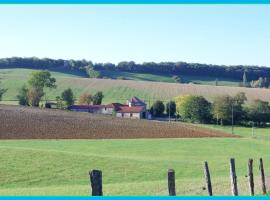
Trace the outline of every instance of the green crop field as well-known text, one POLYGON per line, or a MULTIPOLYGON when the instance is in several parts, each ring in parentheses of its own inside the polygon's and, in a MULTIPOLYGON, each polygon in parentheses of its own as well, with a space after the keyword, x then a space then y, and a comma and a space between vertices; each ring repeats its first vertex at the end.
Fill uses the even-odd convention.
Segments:
MULTIPOLYGON (((127 80, 147 81, 164 82, 174 83, 177 82, 173 79, 173 75, 159 75, 155 74, 139 73, 135 73, 116 71, 102 70, 98 71, 100 72, 101 76, 114 79, 118 79, 123 77, 127 80)), ((187 83, 191 83, 205 85, 216 85, 216 78, 212 77, 204 76, 199 76, 181 75, 180 73, 179 77, 180 77, 182 82, 187 83)), ((225 78, 218 80, 218 85, 223 86, 238 86, 241 80, 237 80, 225 78)))
POLYGON ((239 195, 248 195, 247 179, 245 176, 247 172, 247 162, 248 158, 254 158, 254 171, 256 187, 255 194, 261 194, 259 180, 258 159, 263 156, 267 178, 267 182, 269 186, 270 160, 269 150, 270 142, 270 129, 256 129, 257 138, 250 137, 249 130, 239 129, 239 133, 244 138, 212 138, 190 139, 143 139, 121 140, 0 140, 0 195, 89 195, 89 179, 88 170, 93 169, 101 169, 103 173, 104 195, 167 195, 167 171, 170 167, 176 170, 176 186, 178 195, 207 195, 206 191, 202 190, 204 185, 203 170, 203 161, 208 160, 213 184, 213 191, 215 195, 230 195, 229 160, 233 156, 236 160, 236 168, 239 184, 239 195))

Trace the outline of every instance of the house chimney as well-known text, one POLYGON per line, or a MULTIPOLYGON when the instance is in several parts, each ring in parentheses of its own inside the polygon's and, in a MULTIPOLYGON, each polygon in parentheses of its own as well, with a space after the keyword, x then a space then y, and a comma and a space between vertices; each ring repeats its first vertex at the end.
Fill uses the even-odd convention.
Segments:
POLYGON ((128 106, 131 107, 132 107, 132 103, 130 102, 128 102, 128 106))

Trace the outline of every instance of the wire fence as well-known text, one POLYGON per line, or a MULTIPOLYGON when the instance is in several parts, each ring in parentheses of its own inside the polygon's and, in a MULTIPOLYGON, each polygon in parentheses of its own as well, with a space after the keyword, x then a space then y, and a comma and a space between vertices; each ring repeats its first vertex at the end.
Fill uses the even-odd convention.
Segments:
MULTIPOLYGON (((252 164, 254 159, 249 159, 246 174, 241 169, 239 174, 233 159, 230 159, 230 167, 227 165, 228 176, 217 176, 214 172, 210 178, 210 171, 207 177, 205 173, 205 167, 201 166, 201 177, 193 178, 180 178, 184 170, 189 170, 184 168, 176 170, 170 169, 167 172, 167 182, 166 179, 166 171, 163 172, 164 180, 152 180, 133 183, 122 185, 117 189, 115 187, 113 195, 122 194, 127 192, 127 196, 131 192, 127 187, 132 187, 134 192, 141 189, 144 193, 138 195, 153 195, 163 196, 167 195, 172 196, 181 195, 195 195, 204 196, 208 195, 212 196, 229 195, 237 196, 239 195, 244 196, 265 195, 269 194, 268 186, 270 185, 270 176, 265 175, 264 168, 260 165, 258 169, 257 166, 250 165, 250 160, 252 164)), ((103 191, 102 179, 106 180, 107 172, 103 173, 101 170, 92 170, 89 172, 90 178, 90 194, 94 196, 99 196, 106 195, 107 186, 103 191)), ((132 173, 130 170, 129 173, 120 173, 119 180, 120 181, 126 182, 132 173)), ((150 178, 154 174, 150 172, 144 174, 144 177, 150 178)), ((113 187, 111 183, 109 187, 113 187)), ((213 170, 215 173, 215 169, 209 169, 213 170)), ((193 171, 196 175, 197 172, 193 171)))

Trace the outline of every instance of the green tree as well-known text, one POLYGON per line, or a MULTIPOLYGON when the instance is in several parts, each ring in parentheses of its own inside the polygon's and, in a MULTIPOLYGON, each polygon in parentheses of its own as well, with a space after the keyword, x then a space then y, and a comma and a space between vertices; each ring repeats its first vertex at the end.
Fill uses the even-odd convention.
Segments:
POLYGON ((51 76, 50 72, 45 70, 40 71, 32 72, 30 79, 28 81, 29 85, 34 88, 39 88, 43 90, 45 87, 50 88, 56 88, 56 79, 52 77, 51 76))
POLYGON ((211 105, 204 97, 200 96, 189 95, 185 95, 181 97, 176 99, 177 111, 178 113, 184 121, 188 121, 200 123, 208 123, 211 119, 211 105))
POLYGON ((247 114, 248 120, 253 121, 251 122, 257 123, 255 124, 259 126, 263 126, 268 122, 270 122, 270 108, 269 103, 258 99, 256 100, 254 100, 247 109, 247 114))
POLYGON ((156 100, 158 101, 155 101, 153 105, 151 107, 150 111, 152 115, 156 117, 159 116, 160 116, 164 113, 165 107, 162 101, 156 100))
POLYGON ((32 72, 32 73, 28 82, 29 88, 25 85, 24 85, 19 89, 19 93, 17 96, 20 105, 25 105, 38 107, 41 100, 44 95, 45 95, 44 88, 56 88, 56 79, 52 77, 51 76, 50 72, 46 71, 35 71, 37 72, 32 72))
POLYGON ((232 109, 233 103, 234 101, 232 97, 228 95, 223 95, 225 96, 220 96, 215 98, 213 103, 212 106, 212 113, 215 119, 216 117, 217 121, 220 121, 221 125, 229 123, 232 117, 232 109))
POLYGON ((8 90, 6 89, 0 88, 0 102, 2 99, 3 94, 8 90))
POLYGON ((166 111, 167 115, 174 116, 176 112, 176 105, 175 101, 170 101, 166 103, 166 111))
POLYGON ((27 95, 28 103, 29 105, 34 107, 38 107, 42 97, 44 96, 44 93, 42 89, 40 88, 30 88, 28 91, 27 95))
POLYGON ((19 95, 18 93, 17 98, 19 101, 19 105, 28 106, 29 106, 28 94, 29 90, 26 85, 25 83, 19 90, 19 95))
POLYGON ((101 78, 102 77, 99 71, 95 70, 92 66, 87 66, 86 68, 86 72, 89 78, 101 78))
POLYGON ((99 91, 92 97, 93 105, 100 105, 102 102, 102 100, 104 96, 102 92, 100 91, 99 91))
POLYGON ((61 97, 59 96, 57 96, 56 99, 56 106, 58 109, 62 109, 63 107, 63 101, 61 97))
POLYGON ((73 92, 71 89, 72 88, 70 88, 66 89, 66 90, 62 92, 61 97, 66 104, 66 106, 70 106, 73 105, 75 100, 73 92))

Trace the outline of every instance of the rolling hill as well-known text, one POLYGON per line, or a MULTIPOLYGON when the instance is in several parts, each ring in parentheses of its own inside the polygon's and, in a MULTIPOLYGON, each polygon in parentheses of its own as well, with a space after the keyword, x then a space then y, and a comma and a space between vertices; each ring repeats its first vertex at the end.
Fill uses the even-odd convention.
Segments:
MULTIPOLYGON (((145 101, 149 104, 156 100, 162 100, 166 101, 174 98, 179 95, 188 94, 201 95, 210 100, 217 96, 226 94, 233 95, 239 92, 244 92, 246 95, 249 101, 260 99, 267 101, 270 99, 270 89, 250 88, 206 85, 188 84, 157 82, 146 81, 128 80, 97 79, 84 78, 78 75, 61 73, 62 72, 52 72, 53 77, 57 78, 57 89, 48 90, 45 98, 49 100, 55 100, 55 97, 60 95, 62 91, 70 87, 74 92, 77 98, 83 93, 86 92, 94 93, 97 91, 101 91, 105 94, 104 103, 117 102, 124 102, 133 96, 137 96, 145 101)), ((25 83, 26 83, 32 70, 28 69, 0 69, 0 78, 2 87, 8 89, 7 93, 3 96, 4 103, 15 104, 17 101, 16 96, 20 87, 25 83)))

